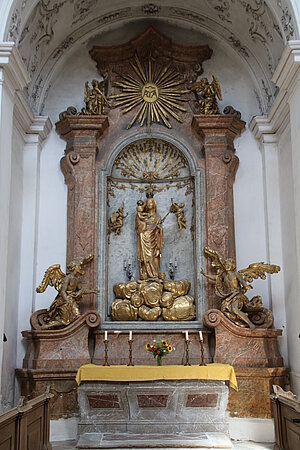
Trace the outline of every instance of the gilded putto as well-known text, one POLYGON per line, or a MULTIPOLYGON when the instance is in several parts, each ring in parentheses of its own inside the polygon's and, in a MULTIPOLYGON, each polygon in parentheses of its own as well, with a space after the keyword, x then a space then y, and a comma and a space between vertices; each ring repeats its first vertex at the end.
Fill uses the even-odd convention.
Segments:
POLYGON ((236 262, 232 259, 223 260, 221 256, 215 251, 206 246, 204 252, 212 261, 212 266, 217 272, 217 276, 205 274, 201 268, 201 274, 215 284, 215 292, 218 297, 222 299, 221 310, 230 320, 238 326, 243 327, 255 328, 255 324, 251 321, 249 316, 263 310, 261 296, 254 296, 250 301, 245 294, 247 291, 252 289, 252 285, 248 284, 257 278, 266 279, 266 273, 272 274, 280 272, 280 267, 276 265, 266 264, 261 262, 250 264, 247 269, 236 270, 236 262))
POLYGON ((57 264, 50 266, 46 271, 42 281, 36 289, 36 293, 43 293, 49 285, 54 287, 58 293, 56 297, 43 317, 43 322, 42 329, 53 329, 65 327, 76 320, 80 316, 79 305, 83 295, 97 293, 99 292, 95 290, 86 290, 81 287, 81 277, 85 274, 84 267, 93 260, 93 255, 89 254, 86 258, 71 261, 67 266, 66 274, 61 270, 61 266, 57 264))

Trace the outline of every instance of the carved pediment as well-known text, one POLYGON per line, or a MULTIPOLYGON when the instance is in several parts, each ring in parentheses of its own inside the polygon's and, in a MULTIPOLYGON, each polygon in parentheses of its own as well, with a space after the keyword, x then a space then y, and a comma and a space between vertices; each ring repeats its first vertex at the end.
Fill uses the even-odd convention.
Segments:
POLYGON ((133 59, 137 52, 141 60, 146 59, 150 53, 158 62, 172 61, 182 73, 190 71, 195 65, 199 66, 200 71, 204 61, 211 58, 212 52, 208 45, 196 46, 186 46, 175 44, 172 40, 156 30, 156 29, 150 26, 142 33, 123 45, 108 47, 94 46, 90 52, 92 59, 96 61, 98 70, 102 74, 110 69, 119 70, 128 65, 129 61, 133 59))

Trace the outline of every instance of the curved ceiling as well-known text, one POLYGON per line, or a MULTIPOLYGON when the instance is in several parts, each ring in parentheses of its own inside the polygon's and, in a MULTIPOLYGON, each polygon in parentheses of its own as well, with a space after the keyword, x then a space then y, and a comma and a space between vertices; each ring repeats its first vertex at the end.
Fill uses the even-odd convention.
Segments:
POLYGON ((271 79, 287 40, 298 38, 290 0, 186 0, 183 4, 182 0, 157 0, 154 4, 136 0, 129 0, 125 2, 121 0, 16 0, 11 10, 10 17, 6 32, 6 39, 15 41, 30 75, 31 83, 28 90, 31 106, 36 113, 40 113, 43 100, 47 93, 51 76, 56 66, 81 42, 86 42, 93 37, 105 31, 118 28, 133 21, 165 21, 187 29, 195 29, 225 42, 232 47, 247 64, 256 81, 261 100, 261 112, 266 112, 271 104, 275 94, 275 87, 272 83, 271 79))

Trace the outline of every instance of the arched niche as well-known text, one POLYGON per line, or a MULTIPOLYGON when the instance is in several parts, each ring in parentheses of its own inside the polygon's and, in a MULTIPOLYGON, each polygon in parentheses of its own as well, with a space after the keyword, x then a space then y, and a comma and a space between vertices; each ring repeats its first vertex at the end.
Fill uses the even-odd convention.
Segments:
MULTIPOLYGON (((98 229, 97 284, 100 290, 97 307, 103 319, 116 329, 128 328, 128 322, 111 322, 111 305, 115 298, 113 291, 114 284, 129 281, 124 265, 132 264, 132 279, 139 279, 139 267, 137 259, 137 237, 135 227, 137 200, 145 200, 150 185, 153 190, 159 214, 163 218, 167 215, 164 221, 164 242, 160 269, 166 274, 166 278, 170 278, 169 268, 170 263, 178 265, 174 275, 174 280, 187 279, 191 282, 190 295, 195 298, 196 310, 196 320, 188 324, 198 328, 202 322, 206 307, 206 302, 204 284, 199 273, 200 268, 203 264, 203 249, 205 238, 205 216, 204 169, 197 165, 192 152, 182 143, 167 133, 151 132, 153 133, 138 133, 119 142, 110 153, 103 168, 98 167, 98 213, 97 217, 98 229), (120 234, 109 233, 109 220, 111 216, 124 203, 124 215, 126 215, 120 234), (183 203, 187 229, 179 229, 175 214, 169 213, 172 198, 178 204, 183 203)), ((155 322, 136 322, 134 327, 157 329, 187 328, 184 322, 168 322, 159 320, 155 322)))

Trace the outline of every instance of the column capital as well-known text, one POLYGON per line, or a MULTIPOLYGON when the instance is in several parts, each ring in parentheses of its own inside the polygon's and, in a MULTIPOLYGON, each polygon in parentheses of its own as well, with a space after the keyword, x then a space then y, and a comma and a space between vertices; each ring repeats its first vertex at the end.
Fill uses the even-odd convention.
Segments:
POLYGON ((94 146, 96 141, 104 132, 108 127, 109 124, 107 116, 99 115, 95 116, 89 115, 66 115, 63 119, 56 123, 56 130, 62 139, 64 139, 67 143, 66 153, 74 149, 74 147, 80 146, 87 147, 94 146))
POLYGON ((236 137, 240 135, 242 131, 245 127, 246 123, 237 117, 233 115, 223 115, 194 115, 192 122, 192 128, 195 132, 199 134, 203 141, 205 140, 205 144, 208 145, 213 142, 214 144, 221 140, 222 143, 227 141, 230 145, 236 137))

